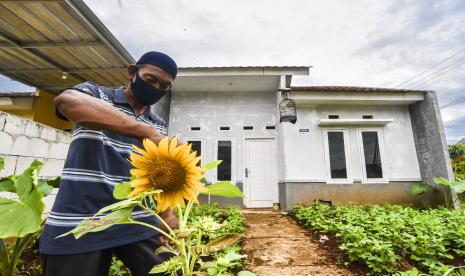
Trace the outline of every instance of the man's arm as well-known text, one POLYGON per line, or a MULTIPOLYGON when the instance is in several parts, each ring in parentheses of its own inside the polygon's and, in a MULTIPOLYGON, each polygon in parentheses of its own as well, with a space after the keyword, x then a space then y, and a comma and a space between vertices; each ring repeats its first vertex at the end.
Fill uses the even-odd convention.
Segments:
POLYGON ((164 136, 157 131, 151 126, 145 124, 132 119, 114 107, 100 100, 79 92, 70 89, 65 91, 55 98, 55 105, 59 112, 61 113, 74 123, 78 124, 90 129, 100 129, 110 131, 121 135, 130 136, 139 139, 148 138, 157 144, 164 136))

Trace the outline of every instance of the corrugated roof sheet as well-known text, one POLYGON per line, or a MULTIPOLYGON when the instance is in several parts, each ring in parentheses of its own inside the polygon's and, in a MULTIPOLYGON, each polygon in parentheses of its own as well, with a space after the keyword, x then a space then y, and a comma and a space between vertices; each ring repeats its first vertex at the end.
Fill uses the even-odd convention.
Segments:
POLYGON ((428 92, 428 90, 419 90, 401 89, 387 88, 373 87, 351 86, 293 86, 289 89, 292 91, 298 91, 321 92, 378 92, 383 93, 404 92, 428 92))
POLYGON ((8 97, 12 98, 27 97, 35 97, 36 95, 36 93, 34 92, 12 92, 6 91, 8 92, 0 92, 0 97, 8 97))
POLYGON ((132 57, 84 3, 82 0, 68 0, 66 1, 0 1, 0 73, 6 76, 26 84, 50 91, 58 91, 62 89, 87 80, 110 86, 118 86, 127 81, 127 65, 134 62, 132 57))

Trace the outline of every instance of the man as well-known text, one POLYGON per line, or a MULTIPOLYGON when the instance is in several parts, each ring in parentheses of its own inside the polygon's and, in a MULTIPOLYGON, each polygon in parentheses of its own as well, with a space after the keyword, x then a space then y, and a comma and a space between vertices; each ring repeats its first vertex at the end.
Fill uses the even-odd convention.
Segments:
MULTIPOLYGON (((73 132, 73 137, 63 171, 60 188, 40 239, 39 248, 43 258, 44 276, 71 276, 75 275, 92 276, 108 275, 113 254, 123 261, 135 276, 147 274, 153 266, 171 257, 166 255, 155 255, 154 250, 165 242, 158 233, 146 227, 135 225, 118 225, 101 232, 88 234, 77 240, 71 235, 62 238, 54 239, 77 226, 81 220, 92 216, 103 207, 116 202, 112 195, 114 184, 129 181, 131 165, 127 160, 134 144, 141 147, 141 139, 148 138, 157 144, 167 133, 167 125, 161 118, 149 111, 149 106, 155 103, 168 92, 177 74, 177 65, 168 55, 158 52, 148 52, 141 57, 136 64, 128 66, 130 82, 127 88, 111 89, 89 82, 83 83, 62 92, 55 100, 57 116, 65 120, 70 120, 76 125, 73 132)), ((159 222, 143 210, 135 209, 132 218, 159 226, 159 222)), ((178 221, 173 211, 166 211, 162 215, 171 227, 176 228, 178 221)))

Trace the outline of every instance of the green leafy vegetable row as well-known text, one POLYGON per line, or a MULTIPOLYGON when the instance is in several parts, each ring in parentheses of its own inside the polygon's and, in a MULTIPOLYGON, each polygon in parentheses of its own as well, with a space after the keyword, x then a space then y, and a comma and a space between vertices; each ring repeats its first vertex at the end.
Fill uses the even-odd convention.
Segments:
POLYGON ((344 205, 329 206, 318 202, 309 207, 299 206, 294 207, 292 213, 302 225, 309 227, 320 232, 335 235, 339 243, 339 247, 348 257, 353 262, 365 263, 375 275, 384 275, 406 270, 413 266, 432 275, 442 275, 453 267, 454 259, 458 258, 463 261, 465 254, 465 215, 464 210, 434 209, 421 211, 413 208, 394 205, 376 205, 370 206, 344 205))

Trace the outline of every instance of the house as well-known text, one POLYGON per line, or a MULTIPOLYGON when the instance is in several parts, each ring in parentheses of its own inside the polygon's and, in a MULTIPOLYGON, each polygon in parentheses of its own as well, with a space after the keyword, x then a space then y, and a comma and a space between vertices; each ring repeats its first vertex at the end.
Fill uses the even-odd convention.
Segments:
POLYGON ((49 126, 57 129, 69 131, 73 126, 72 123, 61 120, 55 117, 54 110, 49 107, 53 106, 53 102, 55 95, 49 92, 36 90, 32 92, 0 92, 0 111, 3 111, 49 126))
POLYGON ((465 138, 463 138, 456 143, 459 144, 465 145, 465 138))
MULTIPOLYGON (((169 123, 169 135, 179 135, 184 142, 189 142, 203 157, 203 162, 220 158, 223 162, 215 171, 209 172, 207 179, 212 182, 226 180, 233 182, 244 191, 246 198, 221 200, 250 207, 270 207, 277 203, 287 209, 297 202, 308 202, 316 199, 340 202, 374 202, 413 203, 419 200, 410 194, 410 186, 414 183, 432 183, 432 178, 439 175, 453 180, 444 133, 435 92, 427 91, 356 87, 323 86, 291 87, 293 75, 309 75, 309 67, 295 66, 249 66, 245 67, 195 67, 181 68, 172 91, 152 108, 169 123), (296 122, 281 122, 280 104, 286 98, 296 106, 296 122)), ((0 10, 0 15, 9 25, 0 27, 0 73, 18 81, 37 87, 37 92, 24 94, 24 99, 18 99, 19 95, 5 94, 0 99, 5 111, 22 117, 0 113, 0 154, 7 156, 6 166, 16 174, 29 159, 41 158, 50 169, 47 176, 54 176, 63 162, 71 136, 57 129, 69 129, 54 117, 53 99, 60 90, 88 80, 107 86, 119 86, 127 82, 126 66, 135 60, 81 0, 62 1, 50 1, 18 3, 14 1, 3 4, 10 7, 0 10), (43 11, 42 18, 31 12, 38 4, 43 11), (30 119, 48 125, 34 124, 30 119)), ((209 197, 202 200, 216 201, 221 199, 209 197)))
POLYGON ((200 152, 205 161, 219 159, 225 160, 208 178, 214 181, 230 180, 242 188, 246 196, 244 201, 232 201, 247 207, 272 207, 274 203, 280 203, 282 208, 288 208, 299 202, 309 202, 316 199, 339 202, 373 203, 377 202, 404 203, 415 203, 418 199, 411 195, 410 188, 413 183, 431 183, 434 176, 452 177, 435 91, 404 90, 361 87, 325 86, 289 87, 292 76, 308 74, 308 67, 219 67, 215 68, 184 68, 172 91, 169 112, 169 135, 178 135, 200 152), (297 109, 297 120, 295 124, 287 122, 280 123, 279 104, 285 96, 294 101, 297 109))

